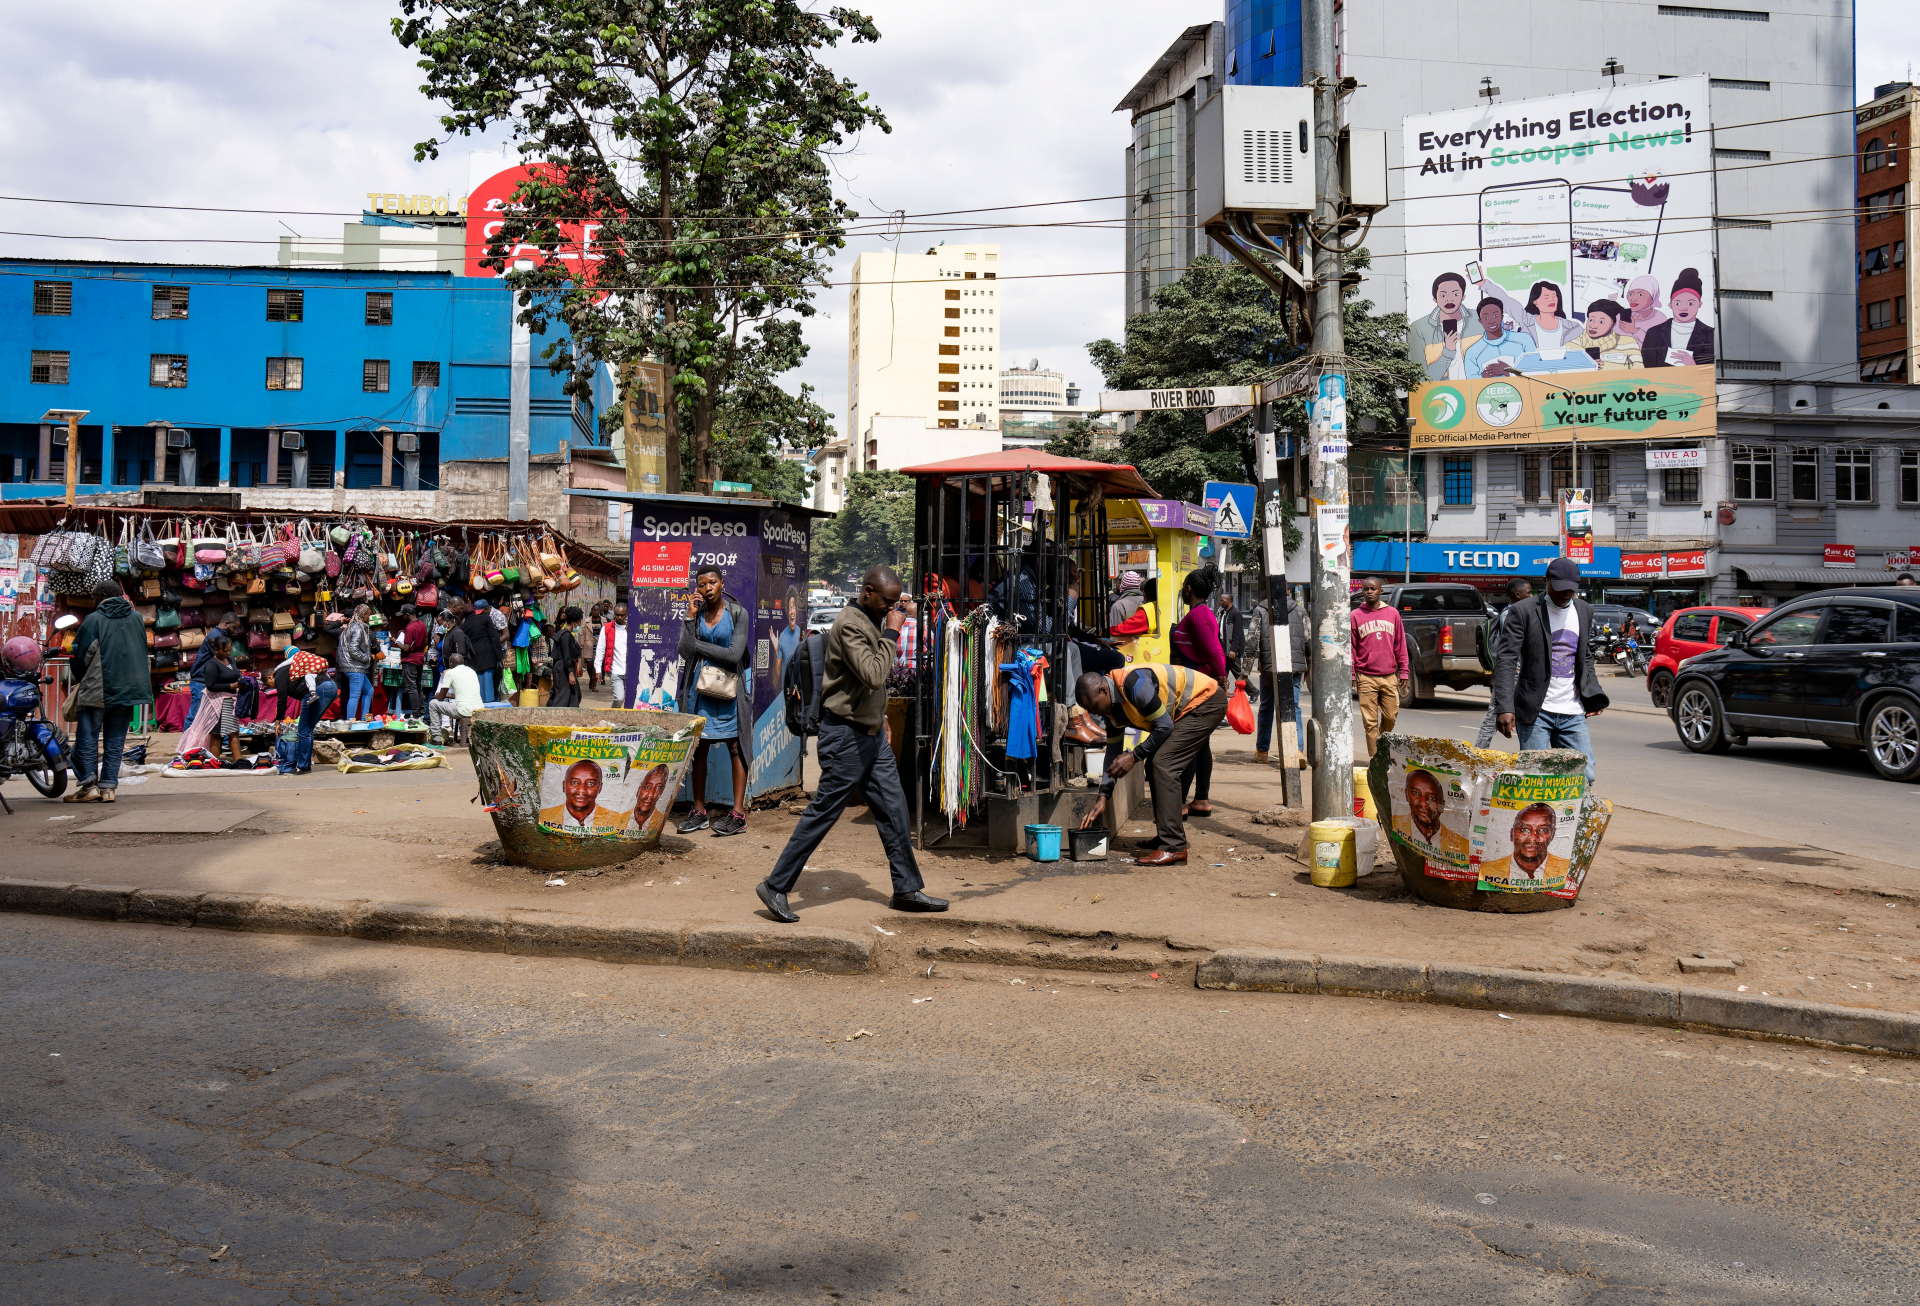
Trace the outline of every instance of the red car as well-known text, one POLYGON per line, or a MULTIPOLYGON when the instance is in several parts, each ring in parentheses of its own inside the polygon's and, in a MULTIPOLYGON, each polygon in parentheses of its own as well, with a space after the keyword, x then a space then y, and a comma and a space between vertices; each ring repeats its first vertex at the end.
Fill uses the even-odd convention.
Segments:
POLYGON ((1772 610, 1767 608, 1739 607, 1695 607, 1673 611, 1656 634, 1654 652, 1648 668, 1648 687, 1654 706, 1667 709, 1675 675, 1681 664, 1697 654, 1726 645, 1734 632, 1745 628, 1772 610))

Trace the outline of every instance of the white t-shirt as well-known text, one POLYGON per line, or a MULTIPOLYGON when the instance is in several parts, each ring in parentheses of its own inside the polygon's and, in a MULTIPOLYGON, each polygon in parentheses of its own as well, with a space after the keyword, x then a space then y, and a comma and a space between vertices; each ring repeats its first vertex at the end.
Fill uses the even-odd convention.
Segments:
POLYGON ((1576 688, 1577 650, 1579 635, 1579 618, 1576 605, 1570 601, 1565 608, 1557 606, 1549 596, 1543 600, 1549 620, 1549 646, 1551 677, 1547 693, 1541 707, 1541 712, 1568 715, 1584 715, 1584 710, 1576 688))

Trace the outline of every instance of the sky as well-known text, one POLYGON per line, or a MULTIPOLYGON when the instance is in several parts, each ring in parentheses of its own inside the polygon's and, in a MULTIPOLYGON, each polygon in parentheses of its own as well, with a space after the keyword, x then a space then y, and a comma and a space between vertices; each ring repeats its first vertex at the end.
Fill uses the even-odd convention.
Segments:
MULTIPOLYGON (((413 145, 436 131, 436 108, 418 92, 419 74, 388 28, 396 6, 364 0, 95 0, 85 5, 27 6, 9 15, 9 40, 0 49, 0 195, 276 210, 264 215, 0 202, 0 247, 5 253, 165 262, 274 263, 279 234, 333 236, 369 191, 465 193, 470 145, 452 145, 439 161, 413 163, 413 145)), ((1129 125, 1113 106, 1187 25, 1221 17, 1223 0, 971 0, 965 5, 866 0, 882 42, 828 52, 828 62, 866 89, 892 122, 891 134, 869 131, 833 161, 846 197, 863 214, 942 211, 1078 199, 1086 203, 981 215, 973 221, 1033 223, 1118 218, 1123 167, 1129 125)), ((1101 387, 1084 346, 1122 331, 1122 237, 1117 231, 1027 226, 903 236, 900 248, 999 240, 1002 275, 1079 273, 1003 284, 1002 364, 1053 367, 1091 393, 1101 387)), ((1878 82, 1906 79, 1920 56, 1920 7, 1909 0, 1860 0, 1858 82, 1863 99, 1878 82)), ((814 384, 820 403, 845 421, 846 289, 824 290, 807 332, 811 354, 793 380, 814 384)), ((861 249, 893 248, 872 237, 858 239, 833 266, 839 283, 861 249)))

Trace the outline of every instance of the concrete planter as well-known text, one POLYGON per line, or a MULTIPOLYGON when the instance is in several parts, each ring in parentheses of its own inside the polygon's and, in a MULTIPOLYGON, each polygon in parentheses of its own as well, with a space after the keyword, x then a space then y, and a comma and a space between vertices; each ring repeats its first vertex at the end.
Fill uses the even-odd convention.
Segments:
POLYGON ((513 708, 478 711, 471 722, 471 754, 480 786, 509 863, 545 871, 569 871, 617 863, 655 847, 700 738, 704 718, 650 710, 551 708, 513 708))

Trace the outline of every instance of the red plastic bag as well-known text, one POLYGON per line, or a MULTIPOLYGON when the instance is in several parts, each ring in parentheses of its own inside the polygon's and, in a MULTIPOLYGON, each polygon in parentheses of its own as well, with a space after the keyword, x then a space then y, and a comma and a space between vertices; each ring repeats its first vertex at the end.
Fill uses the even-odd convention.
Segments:
POLYGON ((1254 734, 1255 728, 1255 715, 1249 699, 1246 693, 1244 680, 1236 680, 1234 691, 1229 701, 1226 717, 1227 721, 1237 733, 1244 735, 1254 734))

